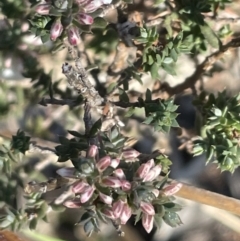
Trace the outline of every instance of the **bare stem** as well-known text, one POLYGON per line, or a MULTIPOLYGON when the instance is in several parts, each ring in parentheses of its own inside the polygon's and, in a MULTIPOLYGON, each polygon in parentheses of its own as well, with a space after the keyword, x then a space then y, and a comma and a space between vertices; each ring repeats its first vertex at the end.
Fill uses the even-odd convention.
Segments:
POLYGON ((226 211, 230 212, 236 215, 240 216, 240 200, 239 200, 219 194, 199 188, 192 186, 188 184, 182 183, 183 185, 179 192, 175 195, 177 196, 200 203, 215 207, 216 208, 222 209, 226 211))

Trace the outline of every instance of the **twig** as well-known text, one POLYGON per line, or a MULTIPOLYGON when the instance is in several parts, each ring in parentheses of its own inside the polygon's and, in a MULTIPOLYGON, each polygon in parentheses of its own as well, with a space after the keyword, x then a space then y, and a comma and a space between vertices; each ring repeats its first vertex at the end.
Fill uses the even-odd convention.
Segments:
POLYGON ((236 215, 240 216, 240 200, 239 200, 219 194, 209 191, 202 189, 183 183, 182 182, 183 185, 179 192, 177 192, 176 196, 177 196, 190 200, 200 203, 215 207, 216 208, 222 209, 226 211, 230 212, 236 215))
POLYGON ((183 92, 184 90, 189 88, 193 88, 196 83, 200 78, 203 74, 203 73, 212 68, 213 64, 223 56, 225 52, 233 48, 236 48, 240 46, 240 38, 235 38, 225 45, 221 46, 220 49, 209 56, 199 65, 197 67, 194 73, 190 76, 182 83, 174 87, 170 87, 168 83, 164 83, 161 88, 161 90, 167 92, 170 96, 183 92))
POLYGON ((228 17, 218 18, 220 17, 215 18, 212 16, 206 16, 206 19, 213 20, 218 22, 231 23, 240 23, 240 19, 239 17, 237 18, 226 18, 228 17))
POLYGON ((99 94, 98 92, 90 82, 88 78, 88 75, 86 70, 82 66, 78 57, 75 61, 75 65, 76 69, 75 69, 70 65, 68 63, 64 63, 62 66, 62 71, 65 76, 66 76, 68 81, 70 85, 74 87, 74 89, 78 91, 85 98, 83 99, 87 99, 88 104, 92 106, 92 107, 101 105, 103 101, 103 99, 99 94))
POLYGON ((56 154, 55 150, 48 147, 43 147, 38 145, 34 142, 30 143, 28 152, 30 153, 34 153, 49 154, 56 154))
POLYGON ((48 104, 57 105, 69 105, 70 107, 74 107, 80 105, 80 103, 76 103, 78 102, 76 100, 68 99, 63 99, 47 98, 42 98, 42 99, 39 103, 40 105, 47 106, 48 104))
MULTIPOLYGON (((112 104, 119 107, 125 108, 132 107, 136 107, 141 108, 145 106, 138 102, 128 102, 118 101, 116 102, 109 102, 112 104)), ((158 98, 151 101, 146 102, 148 103, 144 102, 147 104, 159 103, 161 100, 162 99, 158 98)))

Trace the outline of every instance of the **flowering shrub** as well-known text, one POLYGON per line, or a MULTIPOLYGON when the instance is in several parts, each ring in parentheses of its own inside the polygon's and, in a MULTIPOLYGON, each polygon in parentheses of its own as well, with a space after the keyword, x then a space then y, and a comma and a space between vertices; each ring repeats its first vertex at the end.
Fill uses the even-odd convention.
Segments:
MULTIPOLYGON (((69 115, 74 115, 80 125, 75 126, 82 131, 68 130, 68 134, 73 137, 59 136, 59 144, 53 148, 47 148, 32 142, 30 137, 20 130, 12 136, 11 142, 1 144, 0 149, 1 192, 0 199, 3 214, 0 218, 0 229, 20 230, 27 225, 33 230, 40 219, 47 220, 47 213, 55 209, 73 208, 81 210, 82 214, 78 221, 88 236, 99 231, 103 222, 111 222, 119 235, 123 235, 120 225, 124 225, 132 218, 141 223, 148 234, 153 230, 154 225, 160 228, 162 221, 174 228, 182 223, 177 213, 182 208, 175 200, 175 195, 180 195, 186 185, 168 178, 171 162, 161 148, 149 154, 141 153, 141 148, 135 149, 130 137, 124 135, 129 131, 125 125, 131 119, 137 120, 139 124, 152 129, 157 133, 168 134, 171 129, 181 129, 177 121, 178 111, 173 96, 181 94, 187 89, 192 89, 195 107, 197 111, 195 136, 184 141, 190 143, 189 151, 192 156, 206 153, 207 162, 216 161, 220 170, 234 172, 239 165, 239 95, 229 97, 225 91, 215 95, 203 92, 203 82, 196 84, 208 70, 213 75, 217 68, 213 68, 216 61, 222 57, 230 49, 240 47, 240 39, 234 37, 230 24, 221 25, 222 20, 237 22, 238 19, 227 19, 218 17, 231 1, 227 0, 202 0, 198 1, 180 0, 171 1, 85 0, 2 0, 0 4, 3 17, 0 21, 0 45, 3 74, 0 78, 13 78, 19 67, 19 76, 31 79, 31 87, 25 89, 18 83, 9 87, 7 83, 0 83, 3 88, 0 99, 0 115, 7 115, 11 112, 17 115, 24 109, 37 103, 45 107, 49 114, 57 105, 69 107, 68 114, 61 114, 63 125, 60 132, 63 134, 69 115), (58 169, 55 177, 44 181, 39 166, 29 167, 29 160, 24 155, 29 152, 50 153, 57 157, 59 162, 70 162, 70 166, 66 166, 58 169), (46 73, 39 60, 42 55, 52 53, 67 50, 67 55, 62 64, 61 75, 67 77, 60 83, 52 73, 46 73), (178 66, 182 64, 179 60, 184 54, 190 56, 189 61, 195 61, 195 71, 181 83, 175 84, 162 80, 170 75, 174 76, 178 74, 178 66), (14 196, 20 186, 24 188, 25 203, 18 207, 14 196), (63 187, 67 188, 49 203, 43 194, 63 187), (13 64, 16 57, 18 67, 14 69, 13 64), (202 63, 197 63, 201 58, 206 55, 202 63), (79 119, 80 111, 83 115, 83 121, 79 119), (19 106, 21 111, 11 111, 19 106), (74 60, 75 66, 66 61, 74 60), (19 100, 22 95, 24 100, 19 100)), ((44 139, 50 136, 51 129, 48 123, 39 127, 38 119, 28 127, 25 115, 18 122, 24 128, 44 139)), ((187 198, 196 200, 191 192, 187 198)), ((222 204, 221 208, 226 209, 226 205, 222 204)))
MULTIPOLYGON (((174 183, 161 189, 166 181, 159 181, 158 178, 161 172, 161 164, 156 164, 152 158, 145 163, 141 164, 139 162, 126 164, 121 162, 120 158, 105 156, 99 159, 97 158, 98 154, 98 150, 97 146, 93 145, 89 147, 87 159, 82 160, 78 163, 85 166, 77 173, 75 168, 65 168, 58 170, 58 174, 64 177, 70 177, 75 178, 78 176, 80 180, 72 184, 72 188, 69 195, 73 194, 73 198, 66 200, 63 204, 69 208, 83 208, 87 211, 83 215, 79 223, 84 224, 85 231, 89 236, 94 230, 98 232, 98 226, 99 220, 109 220, 121 224, 126 224, 129 219, 132 215, 137 215, 136 222, 141 219, 143 226, 148 233, 152 230, 155 216, 159 217, 154 221, 159 222, 159 218, 164 217, 163 212, 165 203, 169 205, 171 203, 176 206, 169 197, 175 194, 181 188, 181 184, 174 183), (88 163, 88 169, 84 164, 88 163)), ((122 154, 123 158, 136 158, 141 154, 133 150, 125 150, 122 154)), ((180 224, 180 219, 177 219, 175 225, 180 224)), ((174 216, 178 217, 176 212, 174 216)))
MULTIPOLYGON (((34 7, 36 13, 40 15, 46 15, 53 16, 55 19, 51 26, 50 33, 50 37, 53 42, 63 34, 66 33, 68 37, 68 41, 70 45, 75 46, 80 42, 81 25, 90 25, 94 23, 94 18, 90 14, 94 12, 102 6, 109 4, 113 1, 110 0, 76 0, 71 2, 71 6, 67 1, 55 1, 54 4, 49 1, 43 1, 35 6, 34 7)), ((36 26, 39 30, 39 21, 46 21, 46 17, 38 20, 38 25, 35 25, 34 31, 36 31, 36 26)))

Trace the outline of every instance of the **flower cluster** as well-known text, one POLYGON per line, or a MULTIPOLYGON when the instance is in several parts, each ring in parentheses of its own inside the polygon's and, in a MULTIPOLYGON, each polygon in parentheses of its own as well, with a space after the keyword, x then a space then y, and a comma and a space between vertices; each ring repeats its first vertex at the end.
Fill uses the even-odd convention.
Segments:
MULTIPOLYGON (((94 20, 90 13, 95 12, 97 9, 106 4, 110 4, 113 0, 75 0, 75 4, 77 8, 77 13, 73 14, 71 17, 70 23, 67 25, 66 30, 68 38, 69 43, 72 45, 76 45, 79 43, 80 39, 79 33, 79 29, 76 25, 71 22, 74 20, 81 24, 85 25, 89 25, 93 24, 94 20)), ((67 2, 66 0, 64 5, 63 3, 58 9, 54 9, 56 7, 51 4, 51 1, 45 0, 45 1, 39 4, 35 7, 35 12, 41 15, 52 15, 51 12, 52 8, 55 11, 61 10, 60 11, 62 15, 61 17, 56 17, 55 21, 54 22, 51 26, 50 33, 50 37, 52 41, 54 41, 59 37, 60 37, 65 27, 63 26, 62 21, 62 17, 67 17, 63 15, 65 11, 67 15, 67 2)))
MULTIPOLYGON (((60 176, 67 177, 74 177, 80 178, 71 186, 71 192, 74 197, 64 201, 64 205, 69 208, 83 208, 86 210, 90 208, 95 210, 96 215, 102 215, 103 218, 116 222, 120 225, 125 225, 132 215, 138 216, 137 221, 142 220, 142 225, 148 233, 152 230, 154 223, 154 219, 155 215, 159 215, 158 210, 159 202, 170 202, 169 196, 173 195, 181 189, 181 184, 175 183, 161 189, 159 186, 158 178, 161 172, 161 166, 152 159, 142 164, 138 162, 125 162, 126 159, 130 160, 138 157, 140 153, 133 149, 123 150, 121 156, 112 158, 109 156, 104 156, 100 159, 97 146, 91 145, 88 150, 86 158, 76 160, 78 167, 78 171, 74 168, 63 168, 57 171, 60 176)), ((90 214, 87 220, 92 217, 90 214)))

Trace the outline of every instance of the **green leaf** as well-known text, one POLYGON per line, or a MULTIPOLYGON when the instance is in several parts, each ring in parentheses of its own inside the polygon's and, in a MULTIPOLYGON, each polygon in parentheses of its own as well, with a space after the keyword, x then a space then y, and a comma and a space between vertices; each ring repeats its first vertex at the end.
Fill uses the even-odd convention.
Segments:
POLYGON ((46 33, 47 34, 42 35, 41 38, 42 43, 47 43, 45 42, 49 41, 50 37, 50 35, 46 33))
POLYGON ((135 108, 134 107, 130 107, 125 115, 125 117, 131 117, 134 113, 135 112, 135 108))
POLYGON ((152 55, 148 55, 148 59, 147 63, 148 65, 152 65, 154 63, 154 59, 153 59, 152 55))
POLYGON ((83 225, 87 222, 92 219, 92 214, 88 212, 86 212, 81 216, 80 220, 77 224, 83 225))
POLYGON ((12 222, 6 219, 4 221, 0 222, 0 228, 6 228, 11 225, 12 222))
POLYGON ((150 102, 152 99, 152 92, 148 89, 147 88, 146 95, 146 100, 145 98, 146 102, 150 102))
POLYGON ((129 98, 126 92, 124 90, 123 93, 120 95, 119 96, 120 101, 127 102, 128 103, 129 102, 129 98))
POLYGON ((112 83, 107 87, 107 94, 111 93, 115 88, 116 87, 118 83, 116 82, 112 83))
POLYGON ((85 226, 83 227, 85 232, 87 236, 91 236, 92 232, 94 231, 95 227, 92 221, 92 220, 89 221, 83 225, 85 226))
POLYGON ((207 23, 202 24, 204 25, 199 25, 202 33, 210 45, 215 48, 219 49, 221 41, 220 43, 220 41, 218 37, 209 26, 207 23))
POLYGON ((38 219, 36 218, 34 218, 30 221, 29 226, 30 230, 35 230, 37 225, 38 219))
POLYGON ((154 218, 154 222, 156 225, 158 229, 160 229, 162 225, 162 217, 158 215, 155 215, 154 218))
POLYGON ((175 61, 173 62, 176 62, 178 58, 178 55, 175 49, 173 47, 170 52, 170 54, 171 58, 175 61))
POLYGON ((80 134, 79 132, 72 130, 68 130, 68 133, 76 137, 82 138, 86 136, 84 134, 80 134))
POLYGON ((105 19, 100 17, 96 17, 94 20, 94 22, 91 26, 91 28, 95 28, 102 29, 106 28, 107 24, 108 24, 106 20, 105 19))
POLYGON ((151 124, 154 119, 153 116, 150 116, 148 117, 147 118, 144 122, 143 120, 143 123, 148 125, 151 124))
POLYGON ((168 73, 174 76, 175 74, 176 76, 176 73, 173 65, 169 64, 171 65, 163 63, 162 64, 162 68, 168 73))
POLYGON ((166 211, 175 212, 181 211, 182 210, 182 206, 176 203, 170 202, 172 203, 167 203, 163 204, 164 207, 166 211))
POLYGON ((174 212, 165 212, 164 216, 163 217, 164 222, 170 226, 172 227, 176 227, 180 225, 181 223, 182 225, 182 222, 178 214, 174 212))
POLYGON ((150 73, 151 71, 151 75, 153 79, 157 79, 159 76, 158 72, 159 70, 159 65, 158 67, 157 63, 155 63, 151 66, 150 73))
POLYGON ((165 64, 170 64, 174 61, 173 60, 171 57, 168 57, 164 58, 165 59, 161 62, 165 64))
POLYGON ((68 145, 70 142, 68 138, 67 140, 67 138, 63 136, 59 136, 59 142, 63 145, 68 145))
POLYGON ((102 122, 101 117, 99 120, 94 123, 89 133, 89 137, 90 135, 91 137, 96 135, 97 134, 100 129, 101 131, 102 122))

